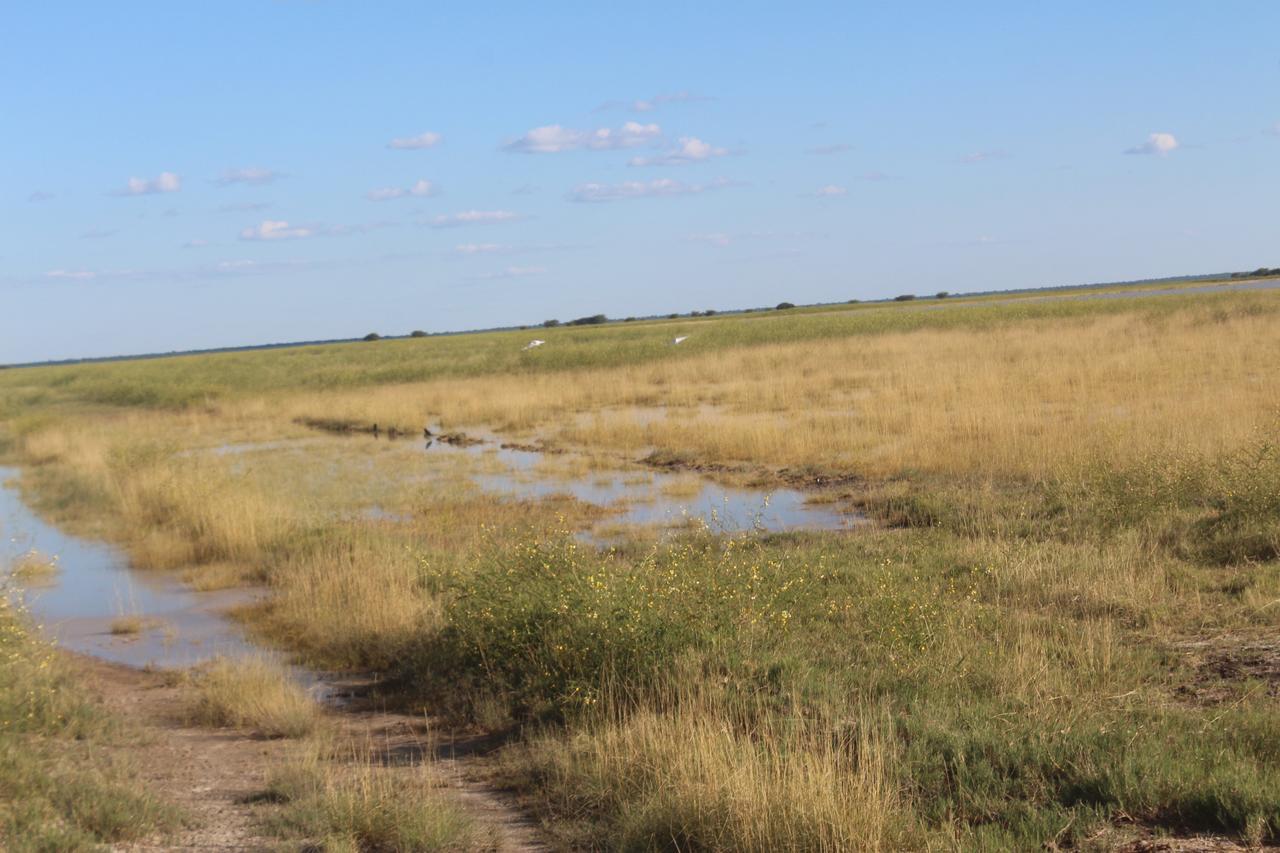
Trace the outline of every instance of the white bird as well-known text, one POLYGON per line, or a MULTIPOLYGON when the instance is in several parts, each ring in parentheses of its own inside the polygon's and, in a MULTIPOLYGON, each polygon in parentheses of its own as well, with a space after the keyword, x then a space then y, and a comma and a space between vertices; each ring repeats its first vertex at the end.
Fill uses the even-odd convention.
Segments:
POLYGON ((689 336, 678 336, 673 339, 672 344, 677 345, 688 339, 689 336))
POLYGON ((526 351, 540 346, 546 343, 545 341, 540 339, 533 339, 522 349, 526 351))

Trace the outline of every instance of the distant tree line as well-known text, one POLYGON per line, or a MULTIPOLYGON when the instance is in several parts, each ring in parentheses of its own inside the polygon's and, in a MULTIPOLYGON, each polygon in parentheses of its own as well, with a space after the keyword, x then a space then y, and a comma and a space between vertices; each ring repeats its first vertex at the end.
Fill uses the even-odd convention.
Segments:
POLYGON ((1237 272, 1231 274, 1231 278, 1250 278, 1271 277, 1280 276, 1280 267, 1272 268, 1261 267, 1256 270, 1251 272, 1237 272))

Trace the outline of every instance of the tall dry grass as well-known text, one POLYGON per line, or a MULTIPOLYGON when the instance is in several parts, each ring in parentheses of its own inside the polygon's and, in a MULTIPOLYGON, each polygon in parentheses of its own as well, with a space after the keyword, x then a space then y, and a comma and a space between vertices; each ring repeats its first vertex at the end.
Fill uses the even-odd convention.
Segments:
POLYGON ((320 723, 321 713, 318 706, 281 666, 263 659, 231 660, 219 657, 194 674, 188 710, 189 718, 199 724, 216 727, 231 727, 251 729, 267 737, 300 737, 312 733, 320 723))
POLYGON ((911 471, 958 475, 1038 477, 1103 460, 1123 466, 1166 452, 1213 454, 1239 446, 1275 421, 1280 390, 1280 319, 1271 303, 1244 301, 1234 307, 1190 305, 1178 312, 1155 314, 1136 312, 1085 318, 1036 320, 983 328, 946 328, 729 349, 678 361, 550 375, 490 376, 293 397, 284 408, 290 416, 322 414, 419 430, 428 419, 545 435, 562 442, 637 454, 656 448, 700 461, 811 467, 885 477, 911 471))
POLYGON ((701 703, 689 695, 670 711, 642 710, 619 715, 599 714, 567 737, 552 736, 531 741, 527 749, 509 759, 519 771, 534 772, 553 810, 571 814, 585 809, 609 816, 610 825, 594 842, 615 849, 802 850, 825 851, 900 849, 908 843, 902 832, 908 806, 889 769, 896 752, 882 716, 870 710, 839 728, 830 722, 755 715, 750 725, 712 703, 701 703))

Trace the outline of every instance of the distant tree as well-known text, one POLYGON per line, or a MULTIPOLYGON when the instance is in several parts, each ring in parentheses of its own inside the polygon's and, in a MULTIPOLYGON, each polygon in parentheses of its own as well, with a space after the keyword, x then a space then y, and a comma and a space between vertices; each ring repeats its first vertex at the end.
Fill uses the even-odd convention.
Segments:
POLYGON ((633 316, 629 316, 624 319, 624 322, 635 322, 637 318, 633 316))
POLYGON ((894 301, 902 302, 915 300, 916 296, 912 294, 904 294, 895 297, 894 301))
POLYGON ((414 330, 410 333, 410 337, 414 338, 418 338, 427 337, 428 333, 422 330, 414 330))
POLYGON ((607 322, 607 317, 603 314, 599 314, 578 318, 567 323, 573 326, 603 324, 607 322))
POLYGON ((948 298, 950 292, 944 291, 939 291, 934 297, 938 299, 943 299, 948 298))
POLYGON ((794 308, 796 306, 792 303, 783 301, 777 304, 775 311, 776 310, 785 310, 794 308))
POLYGON ((382 336, 376 332, 372 332, 363 337, 363 341, 369 342, 381 340, 382 336))
POLYGON ((550 319, 543 322, 541 326, 548 328, 556 327, 560 325, 560 321, 556 319, 550 319))
POLYGON ((713 309, 709 309, 704 312, 704 316, 714 316, 717 312, 713 309))
POLYGON ((668 319, 675 319, 679 318, 680 315, 677 313, 672 313, 668 315, 668 319))
POLYGON ((854 298, 856 299, 851 299, 847 300, 847 304, 859 304, 861 300, 854 298))

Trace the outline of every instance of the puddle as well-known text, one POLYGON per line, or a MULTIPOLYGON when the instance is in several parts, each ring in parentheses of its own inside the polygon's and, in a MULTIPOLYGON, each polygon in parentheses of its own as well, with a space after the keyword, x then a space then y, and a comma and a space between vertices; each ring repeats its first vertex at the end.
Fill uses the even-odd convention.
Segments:
POLYGON ((243 589, 208 592, 194 592, 172 573, 131 570, 124 554, 109 544, 72 536, 41 520, 22 500, 13 481, 18 473, 16 469, 0 467, 0 566, 8 568, 32 550, 57 562, 56 571, 14 580, 35 620, 64 648, 132 666, 182 667, 200 663, 216 656, 270 658, 274 655, 248 642, 225 611, 254 600, 262 593, 243 589), (112 634, 112 624, 123 617, 136 619, 137 633, 112 634))
POLYGON ((545 470, 549 457, 538 451, 485 444, 466 446, 436 442, 425 444, 426 453, 465 454, 479 461, 481 470, 470 477, 482 490, 518 499, 536 500, 554 495, 569 495, 580 501, 613 510, 611 515, 583 533, 583 539, 604 543, 610 539, 602 531, 619 526, 675 527, 703 521, 714 532, 729 533, 851 529, 867 522, 862 514, 843 511, 833 505, 811 503, 807 494, 790 488, 766 489, 723 486, 697 474, 636 470, 587 470, 581 473, 563 473, 545 470))

